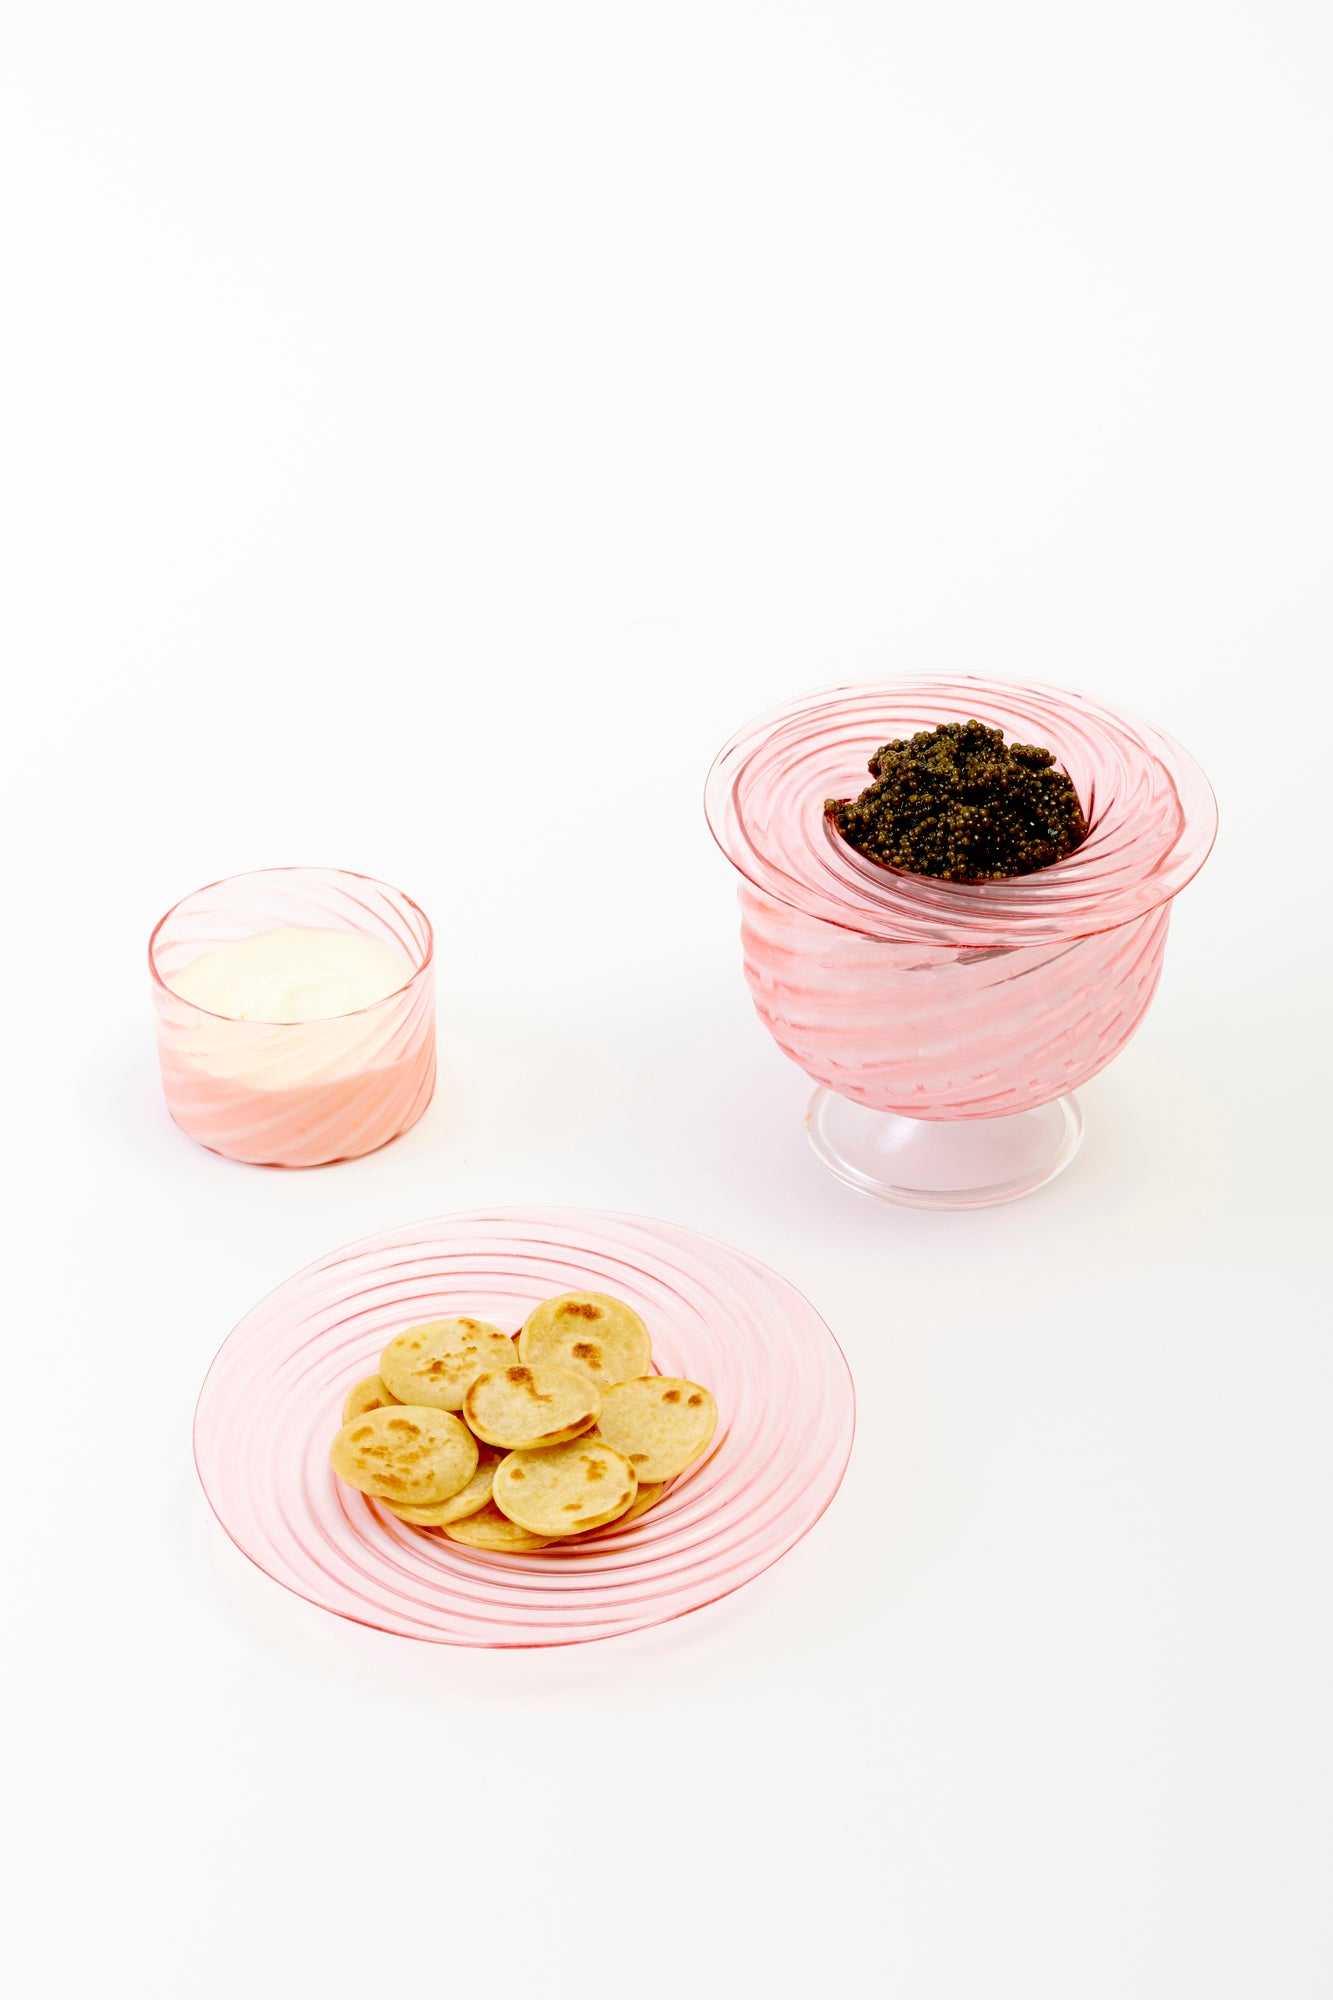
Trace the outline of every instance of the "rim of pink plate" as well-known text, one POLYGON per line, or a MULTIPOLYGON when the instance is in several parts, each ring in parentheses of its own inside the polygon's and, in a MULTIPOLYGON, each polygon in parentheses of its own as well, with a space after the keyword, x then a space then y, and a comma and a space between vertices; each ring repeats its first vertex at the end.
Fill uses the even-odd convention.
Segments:
POLYGON ((435 946, 434 928, 425 911, 407 892, 388 882, 359 871, 317 864, 288 864, 260 869, 244 869, 201 885, 178 898, 155 923, 149 935, 147 950, 150 977, 155 987, 170 997, 174 1004, 207 1018, 225 1021, 235 1026, 299 1027, 322 1024, 331 1020, 350 1020, 371 1013, 410 990, 433 965, 435 946), (185 903, 231 883, 262 875, 319 874, 364 883, 402 900, 425 927, 425 953, 407 981, 368 1005, 322 1018, 319 1024, 307 1023, 270 1022, 247 1016, 243 1023, 233 1016, 216 1014, 180 994, 163 979, 156 962, 156 943, 163 928, 185 903))

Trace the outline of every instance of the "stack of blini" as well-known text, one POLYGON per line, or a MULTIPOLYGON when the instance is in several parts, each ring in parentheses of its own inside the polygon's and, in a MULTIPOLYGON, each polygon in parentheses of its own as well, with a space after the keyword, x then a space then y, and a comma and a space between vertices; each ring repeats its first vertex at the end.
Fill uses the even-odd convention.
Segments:
POLYGON ((405 1522, 477 1549, 521 1554, 638 1517, 657 1502, 666 1484, 702 1455, 715 1433, 718 1412, 711 1393, 696 1382, 651 1374, 651 1340, 643 1320, 626 1303, 600 1292, 569 1292, 538 1305, 513 1340, 495 1325, 470 1317, 445 1318, 410 1327, 389 1340, 377 1372, 350 1390, 330 1456, 334 1473, 405 1522))

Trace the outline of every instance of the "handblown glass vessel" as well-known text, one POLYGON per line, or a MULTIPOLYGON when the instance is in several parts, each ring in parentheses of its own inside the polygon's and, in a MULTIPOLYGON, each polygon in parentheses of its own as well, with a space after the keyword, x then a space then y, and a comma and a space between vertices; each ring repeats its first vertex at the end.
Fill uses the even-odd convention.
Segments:
POLYGON ((833 1173, 863 1192, 912 1206, 967 1207, 1007 1201, 1050 1182, 1076 1155, 1083 1126, 1074 1091, 1119 1053, 1144 1017, 1159 979, 1173 899, 1204 863, 1216 835, 1216 804, 1204 774, 1180 744, 1151 726, 1082 694, 1054 686, 960 677, 897 680, 814 692, 748 724, 719 753, 708 779, 705 808, 715 839, 739 872, 745 970, 757 1011, 781 1048, 818 1084, 806 1121, 813 1148, 833 1173), (871 754, 887 741, 974 717, 1017 740, 1048 746, 1076 788, 1090 829, 1083 845, 1050 868, 1000 881, 968 885, 906 874, 872 862, 848 845, 826 820, 825 801, 862 791, 871 754))
POLYGON ((436 1059, 432 927, 423 912, 397 888, 345 870, 279 868, 226 878, 181 900, 159 921, 148 944, 160 1068, 170 1116, 191 1137, 220 1155, 252 1163, 304 1168, 356 1157, 384 1145, 416 1124, 434 1094, 436 1059), (214 1015, 172 991, 171 979, 203 954, 250 936, 286 928, 351 931, 393 948, 405 957, 412 973, 399 990, 368 1006, 327 1019, 276 1023, 214 1015))
POLYGON ((856 1401, 846 1359, 816 1310, 788 1281, 739 1251, 669 1223, 594 1210, 497 1209, 414 1224, 340 1249, 287 1281, 252 1310, 224 1343, 203 1384, 194 1421, 194 1450, 199 1477, 221 1526, 252 1563, 295 1594, 344 1618, 412 1638, 460 1646, 525 1647, 571 1644, 640 1630, 708 1605, 755 1579, 812 1529, 838 1491, 853 1442, 856 1401), (542 1298, 584 1287, 614 1292, 640 1313, 651 1331, 656 1369, 706 1383, 716 1397, 720 1422, 710 1447, 642 1518, 525 1555, 486 1553, 457 1544, 438 1530, 412 1528, 332 1475, 328 1455, 348 1389, 376 1368, 385 1341, 407 1325, 465 1311, 515 1329, 542 1298))

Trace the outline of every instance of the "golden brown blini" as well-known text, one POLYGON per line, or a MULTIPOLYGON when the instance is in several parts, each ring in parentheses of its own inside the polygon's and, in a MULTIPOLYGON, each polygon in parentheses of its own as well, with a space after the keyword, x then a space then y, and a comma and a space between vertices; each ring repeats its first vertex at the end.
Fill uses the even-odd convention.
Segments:
POLYGON ((586 1375, 564 1368, 516 1363, 481 1375, 469 1388, 462 1407, 465 1421, 477 1437, 504 1450, 549 1448, 578 1435, 596 1421, 600 1402, 599 1393, 586 1375))
POLYGON ((513 1361, 513 1344, 501 1330, 482 1320, 462 1317, 432 1321, 406 1329, 387 1344, 380 1360, 380 1375, 398 1401, 458 1411, 469 1385, 481 1373, 513 1361))
POLYGON ((648 1331, 639 1315, 623 1301, 599 1292, 570 1292, 544 1302, 529 1315, 519 1336, 520 1359, 532 1365, 551 1364, 573 1368, 588 1374, 600 1390, 617 1382, 648 1374, 651 1364, 651 1344, 648 1331))
POLYGON ((395 1404, 366 1413, 343 1426, 333 1441, 329 1457, 335 1473, 347 1483, 375 1498, 419 1506, 446 1500, 463 1489, 476 1471, 478 1453, 475 1439, 457 1418, 441 1410, 395 1404))
POLYGON ((612 1386, 604 1394, 597 1426, 599 1436, 627 1457, 641 1480, 653 1482, 675 1478, 701 1455, 713 1437, 717 1422, 717 1407, 710 1392, 697 1383, 677 1378, 649 1377, 612 1386))
POLYGON ((477 1468, 472 1477, 460 1491, 446 1500, 421 1506, 414 1506, 384 1499, 381 1503, 389 1511, 410 1525, 426 1527, 444 1527, 480 1511, 490 1500, 495 1469, 500 1462, 502 1454, 484 1445, 479 1448, 477 1468))
POLYGON ((342 1418, 344 1424, 356 1417, 375 1409, 385 1407, 398 1401, 387 1388, 377 1373, 361 1380, 349 1391, 343 1407, 342 1418))
POLYGON ((560 1448, 536 1452, 514 1451, 504 1459, 495 1474, 492 1498, 501 1511, 529 1532, 553 1538, 584 1532, 617 1518, 631 1506, 637 1491, 637 1477, 625 1457, 602 1442, 578 1439, 560 1448))
POLYGON ((524 1553, 539 1550, 548 1545, 546 1538, 530 1534, 503 1514, 491 1501, 476 1514, 444 1528, 443 1533, 451 1540, 480 1550, 511 1553, 524 1553))

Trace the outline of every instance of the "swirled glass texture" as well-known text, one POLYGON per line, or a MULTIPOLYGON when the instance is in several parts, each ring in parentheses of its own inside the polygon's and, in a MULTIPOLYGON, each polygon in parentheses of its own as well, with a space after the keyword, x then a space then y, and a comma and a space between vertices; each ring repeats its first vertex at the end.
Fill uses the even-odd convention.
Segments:
POLYGON ((162 1083, 170 1115, 188 1135, 215 1152, 244 1162, 289 1167, 322 1165, 372 1152, 415 1125, 432 1098, 436 1072, 433 935, 425 914, 397 888, 345 870, 276 868, 228 878, 183 898, 159 921, 149 942, 149 958, 162 1083), (287 927, 352 931, 398 950, 413 970, 402 988, 370 1006, 325 1020, 281 1024, 231 1019, 209 1013, 171 990, 171 977, 205 953, 258 933, 287 927))
POLYGON ((1184 749, 1164 732, 1082 694, 1047 685, 960 677, 908 679, 836 688, 805 696, 747 725, 720 753, 707 780, 706 809, 713 836, 739 872, 745 970, 757 1011, 783 1050, 819 1083, 868 1108, 933 1120, 1006 1116, 1060 1098, 1101 1069, 1125 1044, 1147 1011, 1160 974, 1172 899, 1205 862, 1216 833, 1216 803, 1203 773, 1184 749), (1050 868, 998 882, 960 884, 904 874, 872 863, 842 840, 825 817, 825 800, 856 795, 867 784, 869 757, 885 741, 973 717, 1004 730, 1006 738, 1050 747, 1077 789, 1090 829, 1084 844, 1050 868))
POLYGON ((465 1646, 543 1646, 602 1638, 663 1622, 718 1599, 758 1576, 814 1526, 841 1483, 854 1435, 854 1394, 846 1360, 818 1313, 789 1282, 742 1253, 672 1224, 625 1215, 562 1209, 506 1209, 449 1217, 396 1230, 331 1254, 279 1287, 237 1326, 214 1361, 199 1396, 194 1429, 195 1462, 208 1499, 227 1534, 258 1567, 294 1593, 345 1618, 410 1637, 465 1646), (647 1322, 657 1371, 702 1381, 716 1397, 720 1423, 708 1451, 640 1519, 523 1556, 483 1553, 405 1524, 335 1478, 327 1459, 348 1388, 374 1369, 391 1335, 420 1320, 466 1312, 514 1331, 539 1301, 569 1289, 602 1289, 626 1300, 647 1322))

